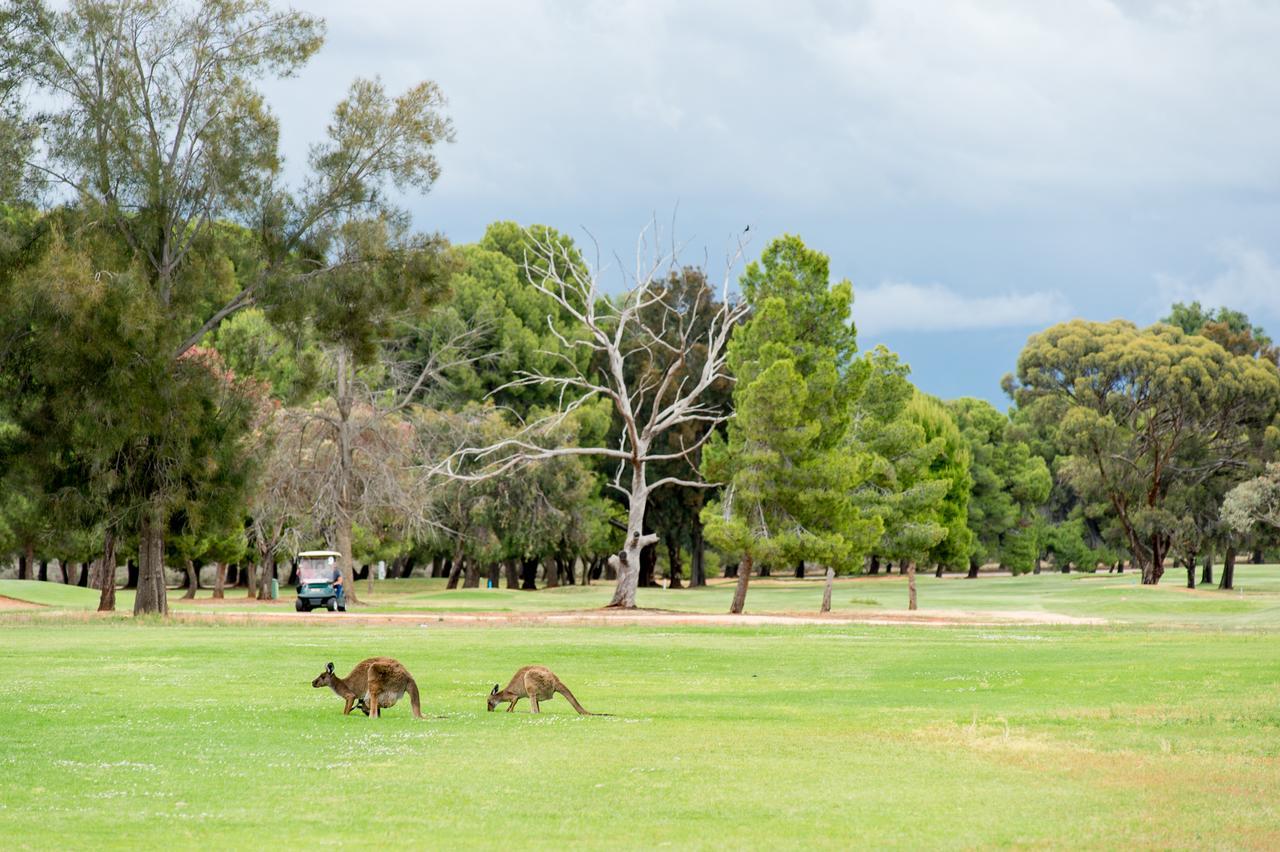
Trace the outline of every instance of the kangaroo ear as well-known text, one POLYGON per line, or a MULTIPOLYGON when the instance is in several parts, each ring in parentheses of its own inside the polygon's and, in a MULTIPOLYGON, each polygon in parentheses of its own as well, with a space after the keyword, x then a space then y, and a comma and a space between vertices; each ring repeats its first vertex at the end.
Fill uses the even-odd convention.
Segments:
POLYGON ((499 690, 499 685, 495 683, 491 692, 491 694, 497 694, 499 690))
POLYGON ((332 673, 334 672, 334 662, 329 662, 326 667, 327 672, 332 673))

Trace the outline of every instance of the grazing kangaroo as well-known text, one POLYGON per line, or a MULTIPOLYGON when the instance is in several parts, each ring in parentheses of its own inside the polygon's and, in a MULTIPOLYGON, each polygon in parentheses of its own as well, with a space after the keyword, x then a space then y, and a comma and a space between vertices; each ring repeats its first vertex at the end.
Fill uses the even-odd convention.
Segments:
POLYGON ((518 670, 504 689, 500 691, 496 683, 488 697, 488 710, 493 711, 498 703, 510 702, 506 712, 512 712, 520 698, 528 697, 532 713, 540 713, 539 702, 549 700, 557 693, 563 695, 580 715, 609 715, 589 712, 584 709, 571 692, 553 672, 543 666, 527 666, 518 670))
POLYGON ((395 659, 387 657, 377 657, 362 660, 346 678, 339 678, 334 672, 334 664, 330 661, 323 672, 313 680, 313 688, 328 687, 345 700, 344 715, 349 715, 355 705, 372 718, 380 716, 380 708, 390 708, 408 691, 413 717, 421 719, 420 696, 416 683, 405 667, 395 659))

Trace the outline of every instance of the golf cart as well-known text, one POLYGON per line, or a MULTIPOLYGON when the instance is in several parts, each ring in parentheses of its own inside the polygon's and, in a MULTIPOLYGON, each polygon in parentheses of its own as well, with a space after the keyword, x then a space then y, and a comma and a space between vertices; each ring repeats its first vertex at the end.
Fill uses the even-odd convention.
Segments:
POLYGON ((331 611, 345 611, 345 600, 340 600, 335 581, 340 575, 340 554, 333 551, 307 551, 298 554, 298 575, 299 583, 295 609, 299 612, 307 612, 314 608, 323 607, 331 611))

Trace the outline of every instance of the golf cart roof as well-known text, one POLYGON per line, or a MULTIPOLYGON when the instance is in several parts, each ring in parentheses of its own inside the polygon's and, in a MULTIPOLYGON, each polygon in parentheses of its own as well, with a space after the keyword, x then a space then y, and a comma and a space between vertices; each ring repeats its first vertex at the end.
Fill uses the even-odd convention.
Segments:
POLYGON ((342 555, 336 551, 319 550, 314 551, 305 551, 297 554, 298 558, 302 559, 313 558, 320 558, 331 557, 338 558, 342 555))

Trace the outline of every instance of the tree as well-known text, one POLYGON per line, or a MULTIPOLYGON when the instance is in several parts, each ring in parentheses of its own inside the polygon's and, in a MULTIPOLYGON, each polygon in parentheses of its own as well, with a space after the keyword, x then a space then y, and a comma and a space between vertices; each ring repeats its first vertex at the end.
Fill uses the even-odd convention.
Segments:
POLYGON ((1204 309, 1197 300, 1189 304, 1174 303, 1170 314, 1160 321, 1178 327, 1186 333, 1203 336, 1216 342, 1232 354, 1260 358, 1280 366, 1280 350, 1260 326, 1254 325, 1245 313, 1222 306, 1215 311, 1204 309))
MULTIPOLYGON (((120 241, 122 248, 111 264, 98 267, 112 277, 110 289, 130 292, 149 327, 140 353, 147 367, 120 374, 140 383, 115 387, 142 427, 161 426, 181 412, 169 405, 174 379, 185 372, 181 360, 226 318, 261 301, 275 320, 287 322, 307 313, 306 284, 341 291, 385 265, 389 251, 375 236, 396 234, 384 224, 398 215, 384 202, 386 184, 427 190, 440 171, 430 149, 452 135, 438 88, 426 82, 393 99, 377 81, 356 81, 336 110, 325 141, 311 147, 308 176, 296 193, 281 186, 277 125, 255 85, 266 76, 290 76, 320 47, 321 21, 293 11, 274 11, 265 0, 212 0, 194 6, 163 0, 80 0, 57 12, 37 0, 20 0, 15 4, 16 36, 4 43, 3 54, 50 103, 29 166, 56 188, 72 193, 91 227, 120 241)), ((163 612, 163 534, 174 499, 161 479, 136 479, 127 521, 140 526, 141 610, 163 612)), ((173 470, 188 452, 166 432, 142 428, 131 434, 116 431, 117 447, 135 471, 173 470)))
POLYGON ((615 300, 601 297, 598 270, 576 264, 574 253, 560 240, 527 233, 525 271, 536 290, 551 298, 582 332, 581 338, 557 337, 563 348, 582 351, 582 360, 561 358, 562 372, 550 373, 536 368, 523 372, 510 386, 555 387, 558 410, 548 418, 532 424, 523 434, 488 446, 462 446, 436 469, 443 474, 472 481, 505 474, 526 463, 566 455, 599 456, 618 464, 610 487, 626 497, 628 508, 627 532, 616 589, 609 607, 634 608, 641 550, 659 539, 643 529, 649 495, 668 484, 702 486, 700 480, 672 475, 653 478, 648 471, 657 463, 684 458, 699 448, 726 415, 707 403, 707 392, 726 378, 726 349, 732 329, 746 312, 746 305, 729 299, 728 284, 733 258, 727 265, 720 299, 705 322, 695 311, 682 314, 661 286, 678 262, 675 252, 656 251, 647 263, 642 241, 632 288, 615 300), (597 397, 608 399, 624 426, 617 444, 548 447, 537 443, 537 436, 597 397), (628 363, 635 358, 650 360, 657 349, 671 353, 670 367, 659 375, 644 374, 637 382, 629 379, 628 363), (670 452, 659 449, 658 440, 670 430, 696 423, 702 429, 693 442, 670 452), (680 366, 694 357, 702 358, 703 369, 696 375, 679 380, 680 366), (477 472, 463 472, 479 461, 477 472), (644 317, 660 317, 658 326, 644 317), (577 365, 594 362, 594 370, 577 365))
POLYGON ((1272 462, 1267 465, 1265 473, 1236 485, 1225 497, 1222 507, 1222 518, 1231 529, 1243 535, 1252 534, 1258 526, 1280 532, 1280 462, 1272 462))
POLYGON ((947 403, 968 448, 971 460, 970 471, 973 483, 968 502, 968 526, 973 535, 973 545, 969 554, 969 577, 975 577, 983 561, 994 558, 1017 574, 1030 571, 1037 551, 1032 528, 1034 511, 1047 500, 1051 487, 1051 476, 1043 459, 1033 454, 1029 445, 1011 434, 1009 419, 987 402, 972 398, 964 398, 947 403))
POLYGON ((1019 359, 1015 396, 1020 407, 1034 409, 1033 417, 1059 424, 1058 435, 1065 453, 1059 469, 1086 501, 1106 501, 1145 584, 1158 583, 1174 539, 1176 519, 1167 503, 1173 490, 1198 488, 1224 470, 1242 470, 1261 449, 1265 434, 1280 406, 1280 376, 1272 363, 1232 354, 1211 340, 1161 323, 1142 331, 1129 322, 1094 323, 1078 320, 1057 325, 1031 338, 1019 359))
POLYGON ((709 542, 743 555, 730 612, 742 613, 752 565, 757 560, 789 564, 805 559, 825 564, 831 577, 837 564, 861 558, 882 531, 879 520, 854 513, 850 494, 869 475, 869 456, 840 446, 849 425, 850 402, 859 392, 867 374, 855 357, 857 339, 849 318, 852 290, 848 281, 830 284, 827 257, 806 247, 798 237, 786 236, 773 241, 743 275, 743 290, 754 314, 735 334, 729 348, 728 367, 736 379, 733 395, 735 413, 725 438, 713 436, 704 453, 703 472, 707 479, 724 483, 724 494, 701 512, 709 542))

